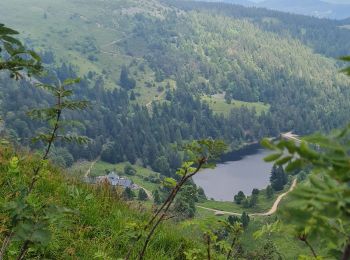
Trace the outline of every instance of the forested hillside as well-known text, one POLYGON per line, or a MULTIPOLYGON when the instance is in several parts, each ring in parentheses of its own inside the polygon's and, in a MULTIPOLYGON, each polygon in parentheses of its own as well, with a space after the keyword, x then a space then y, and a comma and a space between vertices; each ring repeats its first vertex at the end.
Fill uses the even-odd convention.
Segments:
MULTIPOLYGON (((71 144, 57 151, 68 167, 73 160, 82 158, 93 159, 101 155, 103 160, 113 163, 125 161, 137 162, 169 176, 175 170, 183 159, 172 147, 179 145, 186 140, 208 137, 224 139, 234 150, 240 143, 256 141, 265 136, 276 136, 282 131, 294 131, 299 134, 311 133, 316 130, 328 131, 348 121, 350 91, 348 87, 349 80, 337 73, 340 66, 335 58, 346 53, 349 48, 350 30, 343 28, 339 22, 286 14, 260 9, 218 4, 176 1, 75 1, 32 1, 28 3, 21 0, 0 2, 0 13, 10 25, 20 29, 23 33, 26 44, 41 52, 44 62, 51 72, 38 80, 45 82, 56 76, 60 79, 82 77, 76 93, 77 97, 91 100, 93 109, 79 114, 65 114, 67 118, 78 116, 80 123, 70 127, 71 132, 83 134, 93 140, 82 149, 71 144), (9 14, 14 11, 23 18, 19 20, 9 14), (219 107, 228 110, 222 115, 219 107)), ((33 131, 41 125, 26 118, 26 110, 38 104, 43 107, 43 100, 50 102, 41 91, 33 88, 26 81, 14 82, 5 79, 1 87, 1 108, 6 130, 23 144, 28 144, 33 131)))
MULTIPOLYGON (((0 259, 151 259, 193 260, 198 259, 350 259, 350 202, 349 183, 350 125, 345 126, 350 118, 350 67, 344 67, 350 56, 338 57, 348 52, 350 32, 348 20, 337 22, 230 5, 171 0, 61 0, 3 0, 0 6, 0 32, 0 259), (258 154, 261 150, 259 143, 272 152, 263 160, 273 164, 267 189, 252 188, 250 195, 243 189, 232 195, 232 201, 217 201, 207 198, 204 189, 193 182, 195 175, 217 168, 215 164, 245 145, 246 153, 237 154, 238 160, 250 157, 249 143, 258 154)), ((258 166, 249 170, 258 174, 267 174, 254 159, 245 163, 258 166)), ((255 175, 241 177, 250 182, 255 175)), ((212 185, 216 189, 223 189, 222 185, 212 185)))

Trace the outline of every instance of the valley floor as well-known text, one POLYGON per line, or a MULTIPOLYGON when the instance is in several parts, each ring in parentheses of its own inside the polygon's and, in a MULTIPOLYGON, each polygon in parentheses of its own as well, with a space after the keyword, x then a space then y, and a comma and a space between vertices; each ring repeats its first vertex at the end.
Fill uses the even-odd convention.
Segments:
MULTIPOLYGON (((291 186, 290 186, 289 190, 279 195, 274 202, 270 210, 260 213, 251 213, 248 215, 253 216, 269 216, 275 214, 277 210, 279 205, 284 197, 290 192, 293 191, 296 186, 297 182, 297 179, 294 179, 291 186)), ((238 216, 242 214, 242 212, 235 212, 220 210, 213 208, 204 207, 199 205, 197 205, 197 207, 203 209, 211 211, 213 211, 215 215, 219 216, 224 215, 236 215, 238 216)))

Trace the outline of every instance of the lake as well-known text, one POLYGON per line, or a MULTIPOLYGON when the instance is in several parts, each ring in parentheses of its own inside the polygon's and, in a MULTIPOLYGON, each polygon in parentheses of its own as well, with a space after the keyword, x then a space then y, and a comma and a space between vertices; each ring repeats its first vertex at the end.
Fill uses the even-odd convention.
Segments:
POLYGON ((226 154, 222 158, 223 163, 219 163, 215 169, 205 169, 200 172, 193 178, 195 183, 203 188, 208 199, 213 198, 219 201, 233 201, 233 196, 241 190, 247 195, 251 194, 252 189, 256 188, 261 189, 266 188, 269 184, 269 180, 272 164, 264 162, 262 159, 271 153, 264 149, 258 144, 254 144, 244 147, 243 149, 226 154))

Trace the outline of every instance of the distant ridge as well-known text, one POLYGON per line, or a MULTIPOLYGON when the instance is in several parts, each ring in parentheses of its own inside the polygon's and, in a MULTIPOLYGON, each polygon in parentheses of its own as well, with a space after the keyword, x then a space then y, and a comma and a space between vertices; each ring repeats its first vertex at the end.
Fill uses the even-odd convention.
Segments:
POLYGON ((340 4, 330 3, 319 0, 266 0, 255 5, 255 6, 287 12, 300 14, 313 16, 321 18, 342 19, 346 18, 350 16, 350 4, 340 4))
POLYGON ((257 3, 247 0, 203 0, 209 2, 220 2, 233 4, 240 5, 248 7, 258 7, 270 9, 285 12, 306 15, 321 18, 337 19, 339 20, 344 19, 350 17, 350 4, 334 3, 327 2, 319 0, 267 0, 257 3))
POLYGON ((222 2, 233 4, 241 5, 246 6, 252 6, 256 4, 252 2, 247 0, 223 0, 222 2))

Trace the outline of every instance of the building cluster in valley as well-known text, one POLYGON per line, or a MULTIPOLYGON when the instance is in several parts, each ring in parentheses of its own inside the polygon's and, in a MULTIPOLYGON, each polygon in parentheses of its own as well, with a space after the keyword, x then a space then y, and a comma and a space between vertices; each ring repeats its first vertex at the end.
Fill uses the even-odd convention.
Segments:
POLYGON ((117 186, 124 188, 139 189, 140 187, 136 184, 134 184, 132 180, 122 177, 119 176, 116 172, 112 171, 107 174, 108 175, 98 176, 92 180, 89 180, 92 182, 96 184, 100 184, 107 183, 114 187, 119 187, 117 186))

